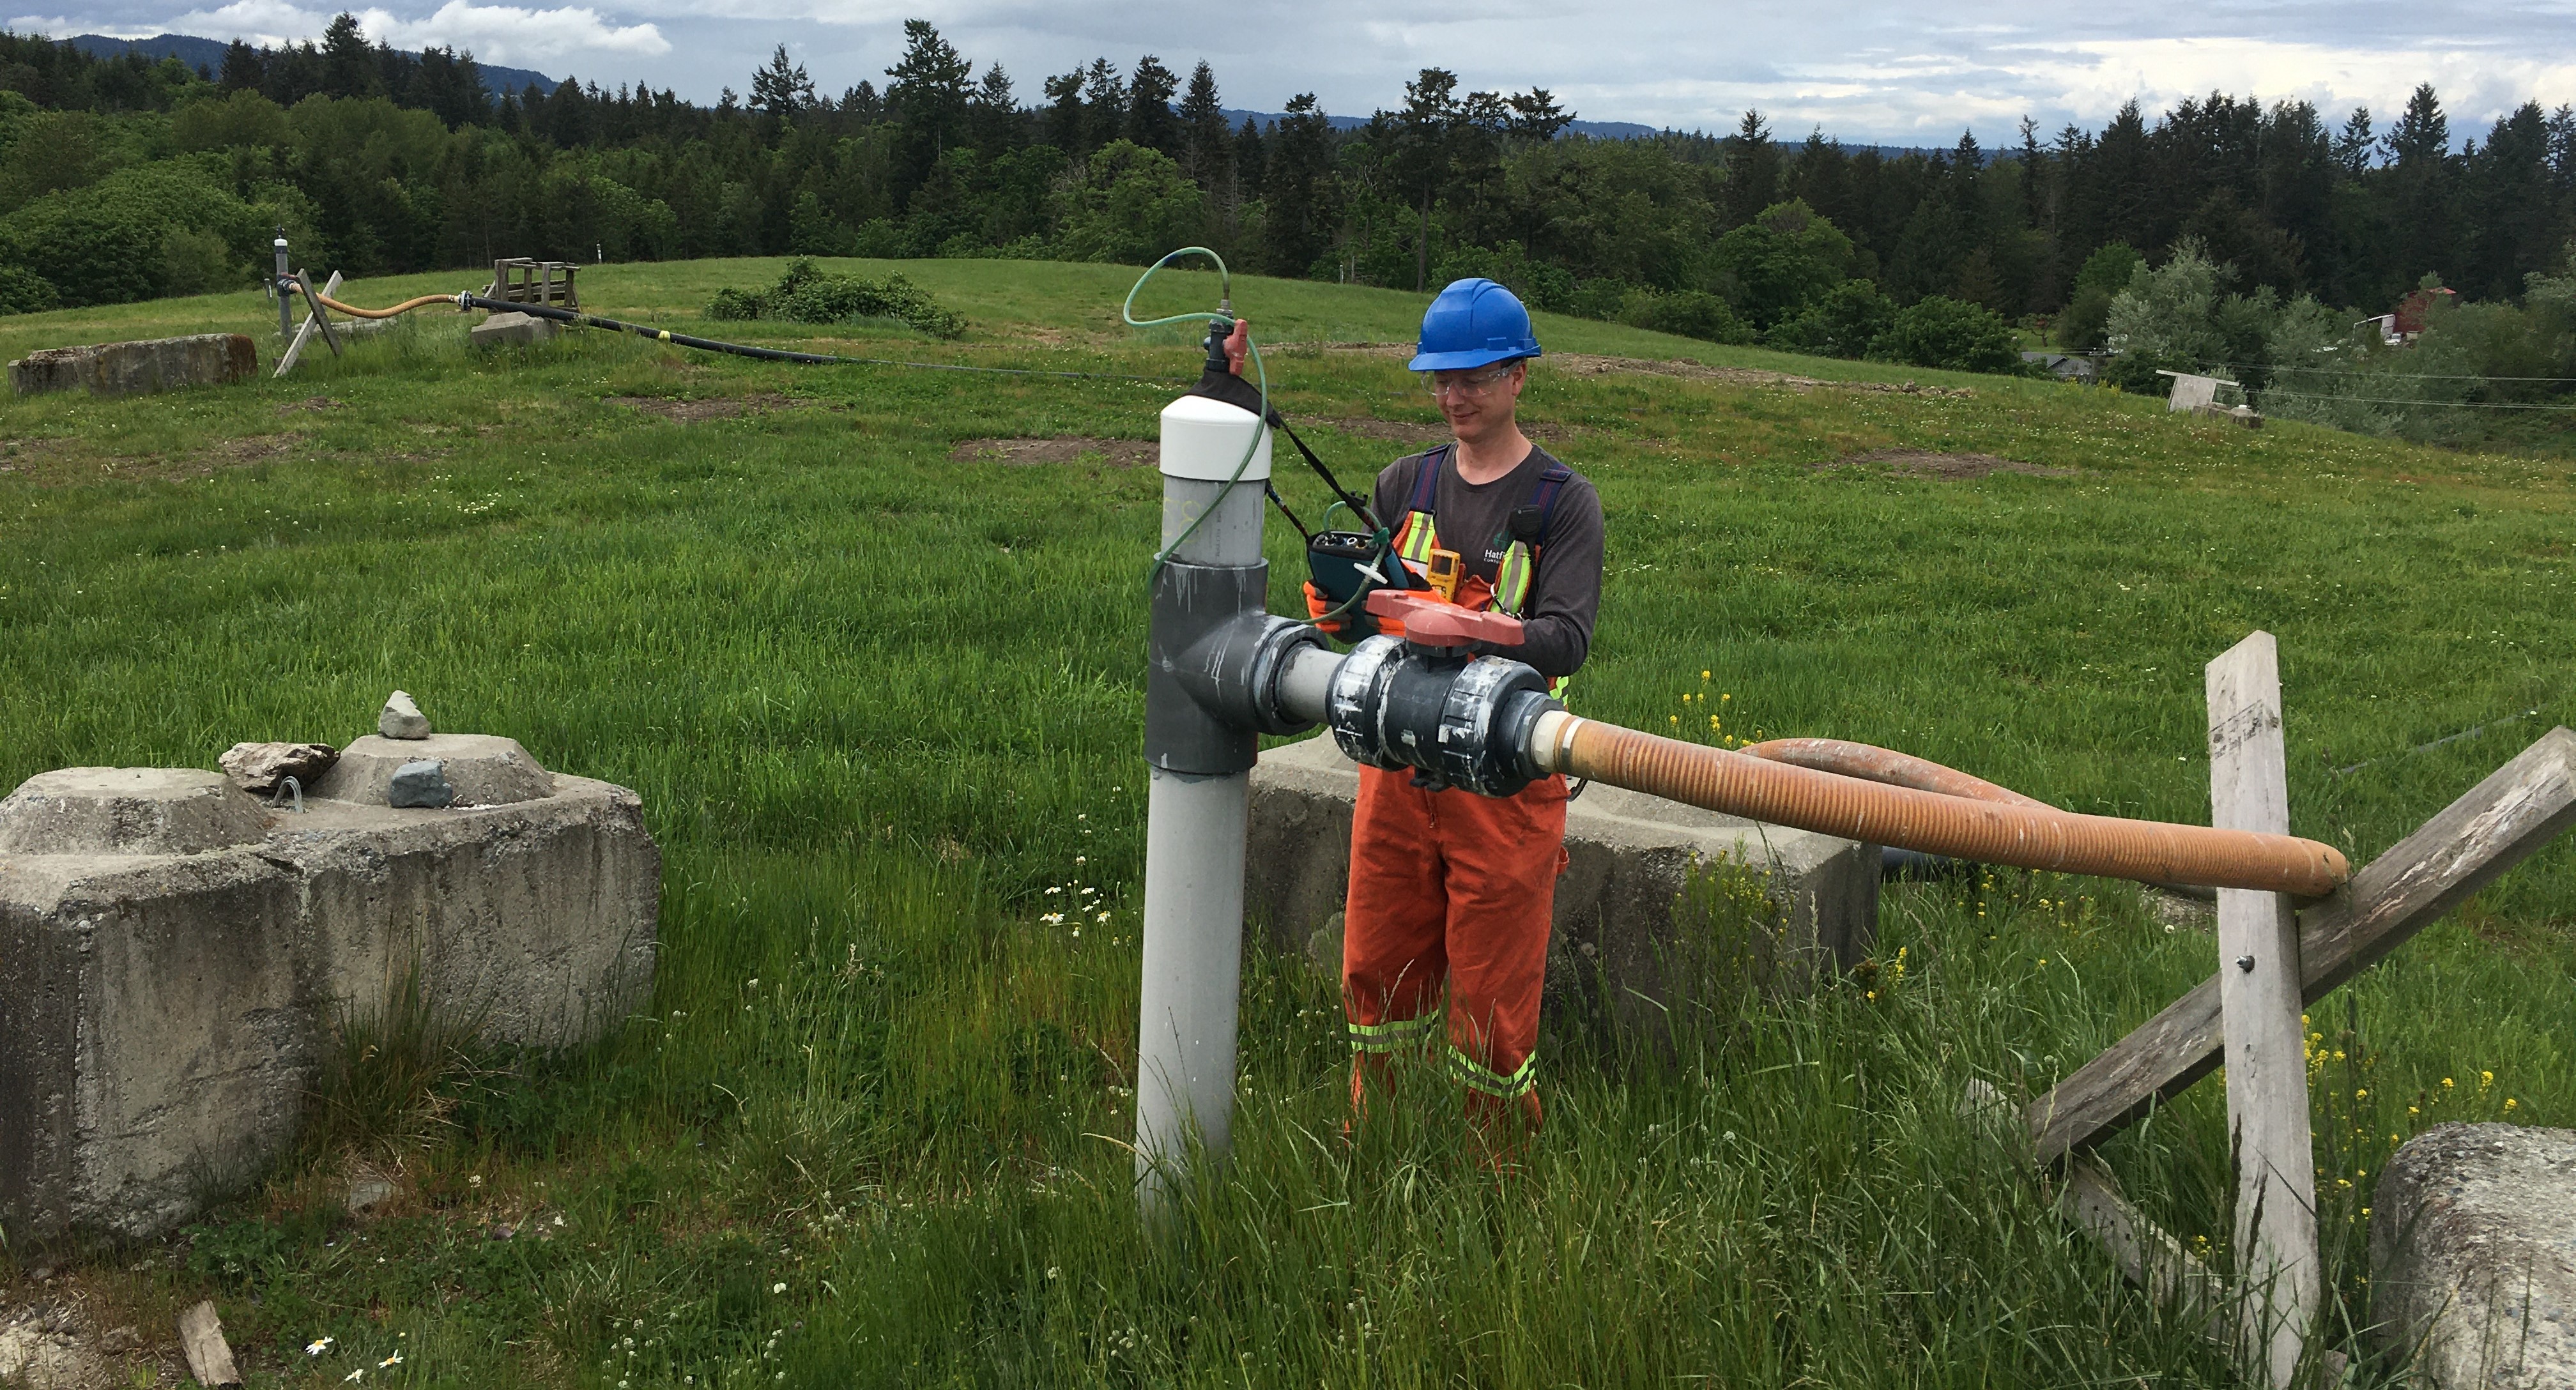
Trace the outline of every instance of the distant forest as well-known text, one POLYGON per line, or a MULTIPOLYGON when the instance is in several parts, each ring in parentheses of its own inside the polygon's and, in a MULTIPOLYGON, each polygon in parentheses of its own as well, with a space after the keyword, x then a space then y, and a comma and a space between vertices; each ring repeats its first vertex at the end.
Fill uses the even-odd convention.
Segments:
MULTIPOLYGON (((566 81, 552 93, 488 91, 470 54, 376 45, 344 14, 316 45, 228 48, 219 72, 129 55, 98 59, 46 38, 0 35, 0 310, 105 302, 251 282, 273 225, 285 225, 303 263, 356 275, 485 264, 500 256, 619 260, 762 254, 1032 257, 1140 263, 1185 242, 1212 244, 1245 270, 1422 290, 1471 272, 1503 279, 1538 306, 1728 341, 2012 371, 2031 332, 2070 349, 2126 349, 2129 385, 2154 388, 2151 360, 2256 376, 2365 348, 2351 324, 2439 284, 2436 318, 2482 305, 2525 316, 2554 292, 2576 224, 2576 110, 2525 103, 2477 139, 2457 141, 2434 88, 2421 86, 2393 120, 2213 94, 2152 116, 2129 104, 2099 130, 2022 128, 2014 144, 1892 156, 1815 137, 1782 142, 1755 111, 1731 133, 1587 139, 1548 92, 1478 93, 1432 68, 1362 126, 1336 131, 1310 93, 1268 125, 1228 124, 1211 68, 1096 59, 1023 88, 998 65, 977 65, 917 19, 894 66, 831 95, 782 49, 711 107, 637 85, 566 81)), ((2540 321, 2494 319, 2475 363, 2576 371, 2540 321)))

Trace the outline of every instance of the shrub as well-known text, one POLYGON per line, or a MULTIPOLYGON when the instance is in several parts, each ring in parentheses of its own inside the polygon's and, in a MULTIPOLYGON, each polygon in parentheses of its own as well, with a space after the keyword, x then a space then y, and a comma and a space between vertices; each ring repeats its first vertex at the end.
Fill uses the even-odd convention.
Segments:
POLYGON ((37 312, 57 307, 59 298, 52 284, 40 276, 17 265, 0 264, 0 315, 37 312))
POLYGON ((1836 284, 1794 317, 1781 322, 1765 337, 1769 345, 1789 351, 1854 359, 1864 357, 1893 323, 1896 306, 1868 279, 1853 279, 1836 284))
POLYGON ((1433 284, 1445 285, 1461 278, 1484 277, 1506 286, 1531 309, 1553 311, 1566 309, 1576 293, 1572 274, 1560 268, 1530 259, 1521 243, 1512 240, 1493 250, 1472 245, 1456 248, 1441 259, 1430 278, 1433 284))
POLYGON ((1205 204, 1200 190, 1167 155, 1118 139, 1091 153, 1080 179, 1061 186, 1055 195, 1059 245, 1073 259, 1147 265, 1170 250, 1199 240, 1205 228, 1205 204))
POLYGON ((930 294, 897 273, 881 281, 821 271, 810 258, 793 261, 776 285, 765 291, 720 289, 706 311, 708 318, 723 320, 769 319, 821 324, 871 317, 893 318, 934 337, 960 337, 967 326, 963 317, 937 303, 930 294))
POLYGON ((263 240, 256 213, 232 193, 221 156, 185 156, 121 170, 86 188, 57 192, 35 200, 0 223, 0 245, 12 247, 15 266, 52 284, 62 304, 72 307, 147 299, 170 291, 173 262, 164 241, 175 228, 187 232, 177 265, 192 274, 206 266, 208 241, 223 266, 248 262, 250 247, 263 240))
POLYGON ((1663 292, 1642 289, 1629 292, 1618 315, 1621 321, 1635 327, 1728 344, 1747 344, 1755 340, 1753 330, 1718 296, 1699 290, 1663 292))
POLYGON ((1767 207, 1754 221, 1728 231, 1715 243, 1713 259, 1732 287, 1734 300, 1760 325, 1767 327, 1795 316, 1850 274, 1855 253, 1850 239, 1800 199, 1767 207))
POLYGON ((1943 296, 1929 296, 1896 312, 1886 332, 1873 344, 1872 354, 1916 366, 1988 373, 2014 373, 2021 367, 2015 334, 2009 325, 1989 309, 1943 296))

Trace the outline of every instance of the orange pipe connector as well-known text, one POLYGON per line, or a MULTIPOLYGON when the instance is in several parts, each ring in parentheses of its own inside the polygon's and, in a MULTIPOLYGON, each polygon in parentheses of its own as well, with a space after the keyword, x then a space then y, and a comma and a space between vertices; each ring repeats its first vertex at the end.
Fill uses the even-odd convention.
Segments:
POLYGON ((2080 814, 2053 808, 1953 770, 1885 750, 1830 740, 1779 740, 1757 756, 1675 740, 1562 714, 1549 714, 1533 730, 1532 753, 1541 768, 1643 792, 1726 814, 1898 848, 2036 870, 2286 893, 2309 898, 2326 896, 2350 876, 2346 858, 2330 846, 2296 837, 2080 814))

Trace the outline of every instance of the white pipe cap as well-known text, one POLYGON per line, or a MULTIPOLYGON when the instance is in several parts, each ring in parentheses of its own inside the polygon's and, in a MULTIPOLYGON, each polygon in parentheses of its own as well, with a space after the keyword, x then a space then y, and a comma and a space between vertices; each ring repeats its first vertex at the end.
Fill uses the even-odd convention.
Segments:
POLYGON ((1260 436, 1252 458, 1242 475, 1244 481, 1265 481, 1271 476, 1271 433, 1250 411, 1206 397, 1191 395, 1176 399, 1161 411, 1160 472, 1170 478, 1222 482, 1234 476, 1236 467, 1242 462, 1248 437, 1257 428, 1260 436))

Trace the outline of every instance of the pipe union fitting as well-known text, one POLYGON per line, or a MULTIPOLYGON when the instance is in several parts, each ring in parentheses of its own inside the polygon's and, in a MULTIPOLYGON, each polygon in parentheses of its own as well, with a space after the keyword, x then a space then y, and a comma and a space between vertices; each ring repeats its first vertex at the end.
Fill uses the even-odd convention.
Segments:
POLYGON ((1356 761, 1389 770, 1412 769, 1435 787, 1456 787, 1496 797, 1513 795, 1543 773, 1529 750, 1533 729, 1542 713, 1563 707, 1546 695, 1548 680, 1528 665, 1501 658, 1452 655, 1412 646, 1394 637, 1378 636, 1358 644, 1335 673, 1328 698, 1327 722, 1342 750, 1356 761))

